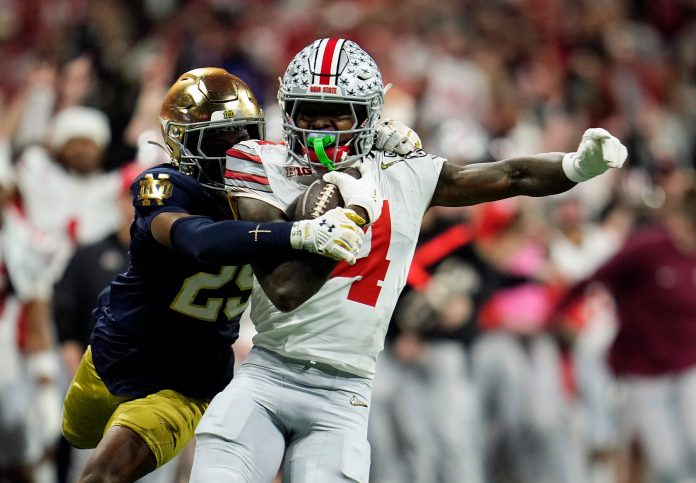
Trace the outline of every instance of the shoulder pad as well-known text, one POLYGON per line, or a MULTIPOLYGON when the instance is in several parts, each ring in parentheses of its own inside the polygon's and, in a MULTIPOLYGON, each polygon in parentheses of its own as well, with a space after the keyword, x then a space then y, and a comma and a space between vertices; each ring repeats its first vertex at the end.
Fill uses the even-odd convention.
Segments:
POLYGON ((193 193, 203 188, 193 178, 182 173, 172 166, 168 164, 164 164, 147 169, 140 174, 138 176, 131 186, 131 190, 133 194, 135 206, 150 207, 166 205, 166 201, 173 196, 176 186, 176 191, 180 193, 193 193))

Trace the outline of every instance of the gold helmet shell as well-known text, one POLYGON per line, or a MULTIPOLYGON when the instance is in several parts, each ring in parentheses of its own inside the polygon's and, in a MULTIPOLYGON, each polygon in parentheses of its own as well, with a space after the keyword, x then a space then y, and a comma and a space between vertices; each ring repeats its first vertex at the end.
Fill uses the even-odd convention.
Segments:
POLYGON ((247 139, 263 139, 265 134, 263 113, 253 92, 242 80, 221 68, 205 67, 189 71, 180 76, 165 95, 160 113, 163 138, 172 162, 183 172, 196 177, 205 186, 217 189, 224 189, 225 152, 237 142, 247 139))

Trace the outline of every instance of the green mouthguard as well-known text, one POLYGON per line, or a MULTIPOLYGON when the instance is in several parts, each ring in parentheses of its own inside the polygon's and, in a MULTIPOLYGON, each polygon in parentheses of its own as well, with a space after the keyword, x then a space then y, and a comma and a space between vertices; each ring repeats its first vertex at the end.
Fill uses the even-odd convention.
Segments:
POLYGON ((313 136, 307 138, 307 143, 309 147, 313 148, 319 161, 330 171, 335 169, 333 162, 327 155, 324 148, 334 143, 336 138, 332 135, 325 135, 323 136, 313 136))

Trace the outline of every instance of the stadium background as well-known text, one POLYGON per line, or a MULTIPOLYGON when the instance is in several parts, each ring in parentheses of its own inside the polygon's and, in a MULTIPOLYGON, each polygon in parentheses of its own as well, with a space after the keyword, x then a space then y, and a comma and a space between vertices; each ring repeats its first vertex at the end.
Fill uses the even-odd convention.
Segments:
MULTIPOLYGON (((264 104, 270 140, 280 140, 279 112, 274 101, 279 79, 292 56, 311 40, 328 35, 355 39, 379 63, 385 82, 392 83, 383 113, 416 128, 426 149, 458 163, 484 162, 527 153, 574 150, 582 132, 589 127, 605 127, 627 145, 630 155, 624 169, 577 187, 567 195, 543 199, 519 199, 467 209, 433 210, 424 227, 428 241, 458 226, 452 251, 434 243, 421 253, 409 291, 397 309, 376 391, 372 481, 476 481, 484 473, 489 481, 572 481, 585 482, 648 481, 630 431, 619 378, 607 367, 604 356, 616 329, 611 300, 600 292, 560 319, 550 319, 551 306, 567 286, 589 274, 643 223, 661 219, 692 173, 696 157, 696 3, 692 0, 459 0, 283 1, 167 0, 0 0, 0 184, 7 190, 26 150, 51 138, 51 116, 67 106, 84 105, 102 110, 110 120, 111 138, 99 175, 112 184, 132 176, 133 170, 162 160, 162 153, 146 141, 159 139, 157 115, 163 94, 178 74, 198 66, 221 66, 245 80, 264 104), (505 276, 527 278, 514 292, 499 292, 505 284, 474 288, 482 280, 475 256, 505 276), (499 407, 501 387, 516 388, 507 421, 499 407), (433 455, 440 443, 458 453, 433 455), (461 405, 442 409, 438 404, 443 398, 461 405), (491 353, 519 370, 491 362, 491 353), (448 469, 453 459, 471 463, 448 469), (453 415, 440 425, 437 414, 453 415), (399 403, 418 398, 422 406, 399 403), (542 476, 524 469, 534 465, 542 476), (418 397, 420 390, 434 397, 418 397)), ((99 238, 74 234, 83 212, 67 218, 65 226, 47 229, 27 211, 29 225, 72 250, 99 238)), ((65 203, 91 207, 97 217, 117 221, 116 189, 65 203)), ((51 483, 67 457, 49 440, 39 479, 51 483)), ((56 330, 55 348, 60 353, 70 338, 56 330)), ((26 200, 42 190, 40 184, 24 190, 19 193, 26 200)), ((68 357, 58 386, 67 384, 71 365, 68 357)), ((36 208, 50 214, 53 198, 36 208)), ((59 262, 49 278, 59 279, 63 265, 59 262)), ((243 354, 247 339, 236 348, 243 354)))

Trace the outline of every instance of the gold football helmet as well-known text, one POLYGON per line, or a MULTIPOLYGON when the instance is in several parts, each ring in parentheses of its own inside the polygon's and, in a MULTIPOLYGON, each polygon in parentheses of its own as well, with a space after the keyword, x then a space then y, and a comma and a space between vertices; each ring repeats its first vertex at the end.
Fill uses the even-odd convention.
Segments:
POLYGON ((225 152, 238 142, 249 139, 263 139, 265 135, 265 125, 262 111, 254 94, 242 80, 221 68, 207 67, 192 70, 181 75, 168 91, 162 104, 160 115, 163 137, 172 162, 183 173, 196 177, 201 184, 212 189, 224 189, 225 152))

